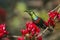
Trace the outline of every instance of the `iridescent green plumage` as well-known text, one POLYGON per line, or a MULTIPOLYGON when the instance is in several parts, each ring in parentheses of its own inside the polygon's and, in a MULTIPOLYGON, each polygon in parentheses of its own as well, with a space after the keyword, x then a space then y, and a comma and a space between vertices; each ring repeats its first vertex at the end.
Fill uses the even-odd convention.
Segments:
POLYGON ((29 13, 28 14, 33 18, 31 19, 36 20, 37 19, 37 15, 35 14, 33 10, 29 10, 25 11, 29 13))

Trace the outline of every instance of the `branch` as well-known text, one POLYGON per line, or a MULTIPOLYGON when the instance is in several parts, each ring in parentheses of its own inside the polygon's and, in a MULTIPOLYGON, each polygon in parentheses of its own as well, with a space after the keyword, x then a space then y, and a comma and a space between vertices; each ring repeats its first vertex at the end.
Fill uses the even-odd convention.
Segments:
POLYGON ((51 11, 52 12, 58 10, 60 7, 60 3, 56 8, 51 11))
POLYGON ((49 27, 48 26, 45 30, 36 37, 37 38, 42 35, 47 31, 49 27))

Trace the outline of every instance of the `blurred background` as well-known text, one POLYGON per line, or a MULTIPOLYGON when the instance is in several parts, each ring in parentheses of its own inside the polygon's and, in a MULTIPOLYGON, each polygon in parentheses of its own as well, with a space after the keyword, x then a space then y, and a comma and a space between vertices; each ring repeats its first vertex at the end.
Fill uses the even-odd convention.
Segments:
MULTIPOLYGON (((48 12, 56 7, 60 2, 60 0, 0 0, 0 7, 3 7, 6 11, 7 9, 7 20, 6 21, 7 25, 7 29, 10 33, 12 35, 21 35, 20 30, 25 28, 26 26, 25 27, 26 22, 31 20, 30 16, 26 13, 24 11, 28 9, 30 9, 34 10, 34 11, 36 14, 37 15, 43 19, 43 20, 47 21, 48 17, 48 12)), ((57 27, 56 30, 59 30, 57 27)), ((59 25, 58 24, 58 26, 59 26, 59 25)))

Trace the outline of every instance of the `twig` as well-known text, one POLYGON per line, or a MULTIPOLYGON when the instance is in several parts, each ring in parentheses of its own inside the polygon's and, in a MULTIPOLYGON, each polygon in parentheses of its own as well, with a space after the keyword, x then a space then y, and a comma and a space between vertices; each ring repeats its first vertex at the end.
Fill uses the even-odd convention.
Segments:
POLYGON ((45 30, 36 37, 37 39, 40 35, 41 36, 47 31, 49 27, 48 26, 45 30))
POLYGON ((58 10, 60 7, 60 3, 56 8, 51 11, 52 12, 58 10))

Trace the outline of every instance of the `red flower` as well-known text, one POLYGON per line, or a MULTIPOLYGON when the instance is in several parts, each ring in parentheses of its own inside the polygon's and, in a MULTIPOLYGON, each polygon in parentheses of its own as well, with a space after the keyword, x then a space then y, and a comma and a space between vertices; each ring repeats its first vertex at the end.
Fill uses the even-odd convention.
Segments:
POLYGON ((48 22, 45 22, 44 20, 44 23, 48 28, 49 26, 48 22))
POLYGON ((38 34, 40 32, 40 28, 38 28, 33 22, 29 22, 25 25, 27 26, 27 30, 28 30, 30 34, 31 32, 31 35, 38 34))
POLYGON ((39 28, 35 25, 36 24, 31 21, 30 21, 26 23, 26 29, 25 30, 21 30, 22 34, 22 36, 25 36, 26 34, 30 34, 29 36, 30 40, 35 34, 37 36, 40 32, 40 28, 39 28))
POLYGON ((22 36, 17 38, 19 39, 17 40, 24 40, 24 37, 22 36))
POLYGON ((50 18, 48 20, 49 25, 51 26, 55 26, 55 21, 50 18))
POLYGON ((58 20, 60 21, 60 13, 58 16, 58 20))
POLYGON ((5 35, 7 31, 5 29, 5 24, 0 24, 0 38, 1 38, 5 35))
POLYGON ((38 40, 42 40, 42 36, 40 36, 36 39, 38 40))
POLYGON ((50 18, 54 19, 57 15, 58 16, 59 13, 56 11, 52 11, 54 12, 49 12, 49 14, 48 14, 50 18))
POLYGON ((26 25, 26 29, 29 31, 31 31, 33 27, 32 25, 33 25, 31 21, 29 22, 27 22, 26 25))
POLYGON ((28 35, 28 30, 26 29, 27 30, 23 30, 25 29, 21 30, 22 35, 25 36, 27 33, 28 35))

